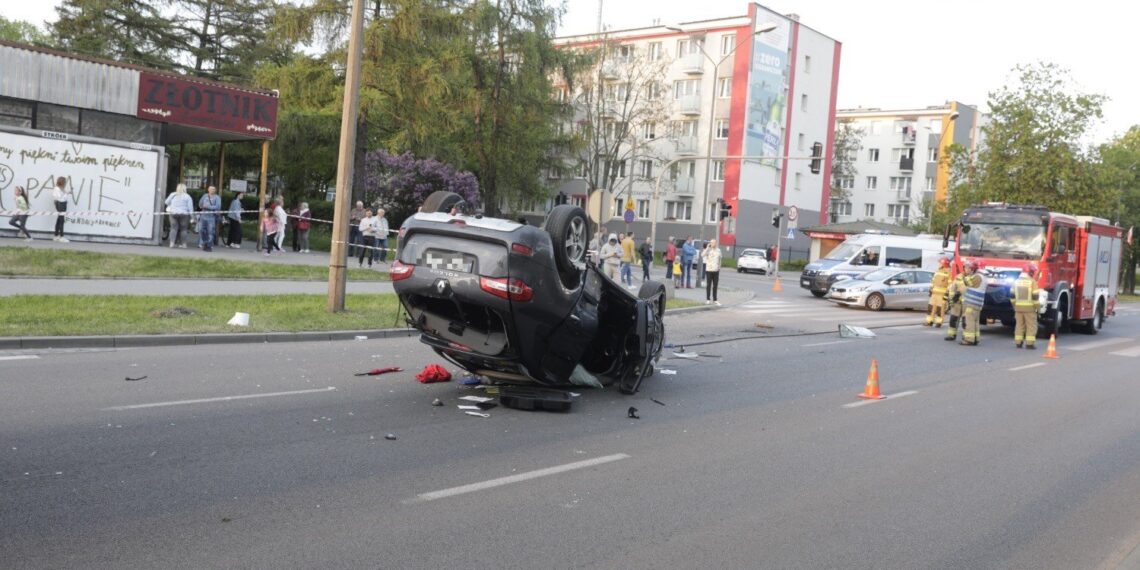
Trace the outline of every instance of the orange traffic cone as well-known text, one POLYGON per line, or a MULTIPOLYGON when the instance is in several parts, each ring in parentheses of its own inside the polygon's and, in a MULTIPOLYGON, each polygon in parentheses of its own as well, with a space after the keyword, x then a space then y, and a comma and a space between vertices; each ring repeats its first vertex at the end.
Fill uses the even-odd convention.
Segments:
POLYGON ((1056 351, 1055 334, 1052 334, 1049 341, 1046 352, 1043 354, 1044 358, 1048 358, 1055 359, 1059 358, 1056 351))
POLYGON ((783 290, 782 289, 779 278, 776 278, 774 282, 773 288, 772 291, 775 292, 780 292, 783 290))
POLYGON ((868 375, 864 392, 858 395, 859 398, 868 399, 883 399, 886 397, 880 394, 879 385, 879 377, 877 367, 877 360, 873 359, 871 365, 870 370, 868 375))

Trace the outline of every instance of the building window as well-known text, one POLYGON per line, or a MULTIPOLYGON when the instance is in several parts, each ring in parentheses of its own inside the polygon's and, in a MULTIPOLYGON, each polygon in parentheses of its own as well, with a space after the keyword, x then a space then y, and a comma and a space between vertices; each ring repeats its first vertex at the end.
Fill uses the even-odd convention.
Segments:
POLYGON ((648 179, 653 177, 653 160, 639 160, 639 167, 640 177, 648 179))
POLYGON ((912 178, 908 177, 890 177, 890 190, 895 191, 910 191, 912 187, 912 178))
POLYGON ((561 179, 563 175, 562 167, 558 166, 552 166, 548 168, 547 177, 550 179, 561 179))
POLYGON ((685 121, 674 121, 671 123, 672 135, 674 137, 687 137, 696 136, 698 123, 697 121, 687 120, 685 121))
POLYGON ((936 147, 927 148, 928 152, 928 159, 927 159, 929 163, 936 163, 938 160, 938 148, 936 147))
POLYGON ((571 205, 579 207, 585 208, 586 204, 586 197, 581 195, 573 195, 570 201, 571 205))
POLYGON ((611 58, 620 62, 629 62, 632 58, 633 50, 633 46, 629 45, 620 45, 613 48, 611 54, 611 58))
POLYGON ((710 202, 706 204, 706 211, 707 215, 706 220, 709 223, 715 223, 719 221, 719 203, 715 202, 710 202))
POLYGON ((803 69, 804 73, 811 73, 811 67, 812 59, 810 55, 805 55, 804 60, 804 67, 803 69))
POLYGON ((728 120, 717 120, 715 126, 715 130, 714 139, 728 139, 730 124, 728 120))
POLYGON ((647 44, 647 58, 651 61, 657 61, 661 59, 662 53, 662 46, 661 42, 651 42, 647 44))
POLYGON ((875 204, 871 203, 865 203, 864 214, 865 217, 873 218, 875 215, 875 204))
POLYGON ((726 34, 721 37, 721 49, 720 54, 723 56, 732 53, 736 44, 736 38, 735 34, 726 34))
POLYGON ((801 102, 800 107, 801 111, 807 111, 808 95, 806 94, 801 94, 801 102))
POLYGON ((622 102, 627 101, 629 97, 629 83, 616 83, 607 85, 605 89, 608 100, 622 102))
POLYGON ((691 54, 700 53, 702 44, 701 40, 691 39, 687 38, 685 39, 681 39, 677 41, 677 57, 682 58, 687 55, 691 54))
POLYGON ((835 180, 837 184, 840 189, 853 189, 855 186, 855 181, 854 177, 839 177, 835 180))
POLYGON ((643 139, 648 140, 652 140, 656 138, 656 123, 652 122, 642 124, 642 131, 643 139))
POLYGON ((877 189, 877 176, 868 176, 866 179, 866 186, 868 190, 873 190, 877 189))
POLYGON ((933 191, 935 188, 935 178, 931 177, 925 177, 925 191, 933 191))
POLYGON ((801 188, 802 174, 797 172, 794 178, 794 189, 798 191, 802 189, 801 188))
POLYGON ((0 98, 0 125, 6 125, 32 129, 33 103, 22 101, 12 99, 0 98))
POLYGON ((62 133, 79 134, 79 109, 48 104, 40 103, 37 105, 35 129, 38 129, 62 133))
POLYGON ((640 199, 636 201, 636 207, 637 217, 641 219, 648 219, 650 216, 650 201, 646 199, 640 199))
POLYGON ((717 160, 713 161, 713 165, 712 180, 717 181, 725 181, 725 160, 717 160))
POLYGON ((880 152, 878 148, 872 148, 868 150, 868 162, 878 162, 879 160, 880 152))
POLYGON ((903 204, 888 204, 888 217, 899 219, 904 219, 909 218, 909 205, 903 204))
POLYGON ((688 80, 678 80, 674 82, 674 98, 678 100, 687 95, 700 95, 700 81, 697 79, 690 79, 688 80))
POLYGON ((805 149, 805 136, 803 133, 799 133, 797 137, 797 149, 801 151, 805 149))
POLYGON ((729 77, 724 77, 718 78, 717 95, 720 98, 731 98, 732 78, 731 76, 729 77))
POLYGON ((931 133, 936 134, 936 135, 941 134, 942 120, 940 119, 930 119, 928 122, 928 127, 931 133))
POLYGON ((589 177, 589 172, 590 168, 588 163, 583 161, 579 165, 578 174, 578 178, 582 178, 584 179, 589 177))
POLYGON ((687 221, 691 220, 691 202, 685 201, 666 201, 666 214, 664 218, 681 221, 687 221))
POLYGON ((844 201, 832 200, 830 205, 832 214, 838 216, 847 216, 851 215, 852 204, 848 201, 844 201))
POLYGON ((613 212, 612 217, 620 217, 624 214, 625 208, 625 200, 621 197, 613 197, 613 212))

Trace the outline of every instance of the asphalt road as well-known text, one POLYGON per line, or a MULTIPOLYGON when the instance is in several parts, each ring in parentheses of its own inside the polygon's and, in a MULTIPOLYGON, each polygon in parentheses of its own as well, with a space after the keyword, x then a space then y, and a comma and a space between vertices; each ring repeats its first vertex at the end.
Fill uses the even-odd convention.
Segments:
MULTIPOLYGON (((1133 310, 1109 321, 1099 337, 1071 334, 1059 338, 1060 360, 1013 348, 1007 328, 987 327, 981 347, 962 347, 940 340, 940 331, 914 326, 878 327, 875 340, 841 339, 831 331, 800 336, 800 322, 774 315, 771 328, 755 327, 756 316, 745 307, 667 317, 671 341, 707 355, 695 360, 669 358, 638 395, 584 390, 569 414, 492 409, 484 420, 456 410, 457 397, 479 392, 453 384, 421 385, 411 375, 435 358, 413 339, 36 353, 0 353, 0 566, 19 568, 981 568, 1115 568, 1140 542, 1140 381, 1140 317, 1133 310), (855 406, 874 357, 886 400, 855 406), (408 372, 357 378, 352 373, 393 364, 408 372), (627 418, 628 407, 637 406, 641 419, 627 418)), ((817 300, 789 295, 791 306, 813 306, 817 300)))

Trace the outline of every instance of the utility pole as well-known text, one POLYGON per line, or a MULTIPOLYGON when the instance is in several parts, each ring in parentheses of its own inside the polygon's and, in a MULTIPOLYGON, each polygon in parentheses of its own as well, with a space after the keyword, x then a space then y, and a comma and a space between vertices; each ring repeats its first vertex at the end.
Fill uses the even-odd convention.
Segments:
POLYGON ((331 246, 330 251, 327 308, 328 312, 342 312, 345 307, 346 270, 346 255, 345 242, 347 238, 348 210, 351 198, 359 98, 363 27, 363 2, 358 0, 353 3, 351 26, 348 47, 345 93, 342 108, 342 124, 339 151, 331 246))

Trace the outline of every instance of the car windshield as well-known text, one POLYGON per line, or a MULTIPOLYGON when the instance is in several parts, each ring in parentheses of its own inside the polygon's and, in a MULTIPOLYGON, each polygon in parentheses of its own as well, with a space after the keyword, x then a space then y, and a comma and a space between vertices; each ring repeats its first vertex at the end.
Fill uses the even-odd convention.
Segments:
POLYGON ((764 257, 764 253, 760 251, 756 250, 745 250, 741 255, 741 257, 764 257))
POLYGON ((968 224, 969 231, 963 228, 958 247, 961 254, 971 256, 982 256, 1011 259, 1034 259, 1040 257, 1044 247, 1045 227, 1039 224, 1032 225, 1001 223, 975 223, 968 224))
POLYGON ((845 261, 849 259, 862 249, 863 245, 854 243, 844 243, 827 255, 824 259, 845 261))
POLYGON ((884 281, 899 272, 893 269, 880 269, 860 275, 858 279, 869 281, 884 281))

